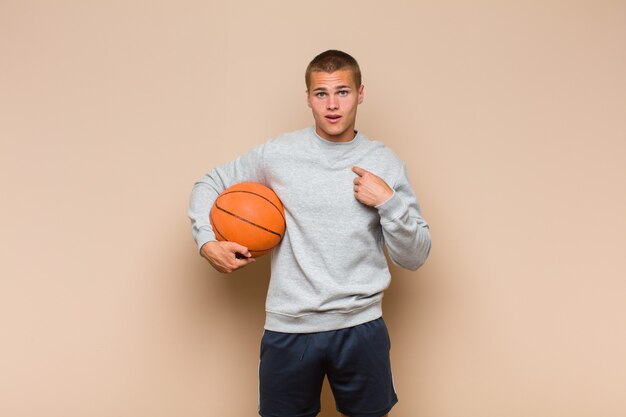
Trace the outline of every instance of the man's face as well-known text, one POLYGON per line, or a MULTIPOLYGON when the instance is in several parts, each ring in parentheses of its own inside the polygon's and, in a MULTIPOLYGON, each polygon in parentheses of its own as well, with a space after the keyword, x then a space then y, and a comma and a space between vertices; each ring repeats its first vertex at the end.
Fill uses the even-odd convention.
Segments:
POLYGON ((331 73, 315 71, 310 74, 310 86, 307 92, 307 102, 313 113, 317 134, 324 139, 335 142, 345 142, 353 139, 358 104, 363 101, 363 85, 356 87, 351 70, 339 70, 331 73))

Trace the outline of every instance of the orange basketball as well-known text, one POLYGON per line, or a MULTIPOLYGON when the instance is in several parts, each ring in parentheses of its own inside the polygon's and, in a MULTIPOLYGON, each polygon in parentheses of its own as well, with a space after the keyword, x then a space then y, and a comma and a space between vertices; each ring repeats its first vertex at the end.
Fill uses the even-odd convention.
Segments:
POLYGON ((244 182, 232 186, 223 191, 216 200, 210 212, 210 220, 214 231, 218 240, 235 242, 247 247, 253 257, 258 257, 267 253, 282 241, 286 226, 283 206, 280 200, 273 190, 261 184, 252 182, 244 182))

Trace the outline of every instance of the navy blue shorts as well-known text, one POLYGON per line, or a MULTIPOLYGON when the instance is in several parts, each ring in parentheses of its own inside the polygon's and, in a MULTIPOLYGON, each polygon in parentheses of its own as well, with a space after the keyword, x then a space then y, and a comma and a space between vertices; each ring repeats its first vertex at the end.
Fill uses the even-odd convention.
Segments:
POLYGON ((337 411, 351 417, 380 417, 386 414, 398 400, 393 385, 390 361, 390 342, 388 332, 383 319, 379 319, 350 328, 331 331, 305 334, 283 333, 266 330, 262 338, 259 377, 259 414, 263 417, 313 417, 320 411, 320 397, 323 380, 327 376, 336 401, 337 411))

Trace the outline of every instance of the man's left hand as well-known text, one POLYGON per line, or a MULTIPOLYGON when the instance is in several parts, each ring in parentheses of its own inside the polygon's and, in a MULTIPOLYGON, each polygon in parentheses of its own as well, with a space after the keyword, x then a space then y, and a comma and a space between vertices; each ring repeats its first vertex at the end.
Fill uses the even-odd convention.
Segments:
POLYGON ((376 175, 360 167, 354 166, 351 170, 358 175, 354 180, 354 194, 356 199, 363 204, 374 207, 382 204, 388 200, 393 194, 393 189, 382 179, 376 175))

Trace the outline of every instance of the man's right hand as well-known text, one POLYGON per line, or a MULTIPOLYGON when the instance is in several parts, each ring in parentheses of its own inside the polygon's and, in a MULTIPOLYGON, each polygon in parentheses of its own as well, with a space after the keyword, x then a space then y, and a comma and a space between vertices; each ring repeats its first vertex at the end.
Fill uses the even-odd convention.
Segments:
POLYGON ((212 241, 204 244, 201 248, 200 254, 218 271, 224 273, 231 273, 255 261, 251 254, 246 247, 233 242, 219 241, 212 241))

